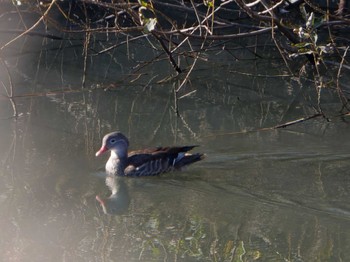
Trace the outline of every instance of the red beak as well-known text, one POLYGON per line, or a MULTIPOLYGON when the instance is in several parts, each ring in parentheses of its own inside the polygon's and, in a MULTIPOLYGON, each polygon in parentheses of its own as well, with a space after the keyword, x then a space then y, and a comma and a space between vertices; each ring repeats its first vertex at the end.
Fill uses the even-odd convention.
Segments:
POLYGON ((96 155, 96 157, 100 156, 102 154, 107 151, 108 151, 108 148, 106 146, 102 146, 99 151, 97 151, 95 155, 96 155))

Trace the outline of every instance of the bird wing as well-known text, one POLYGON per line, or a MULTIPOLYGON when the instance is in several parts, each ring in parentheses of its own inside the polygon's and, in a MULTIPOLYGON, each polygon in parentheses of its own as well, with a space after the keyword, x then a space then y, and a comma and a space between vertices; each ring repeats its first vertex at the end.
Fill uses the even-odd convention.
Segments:
POLYGON ((177 168, 176 164, 183 159, 186 154, 185 153, 196 146, 186 146, 184 147, 160 147, 130 152, 128 159, 128 164, 125 170, 125 174, 128 176, 151 176, 160 174, 166 172, 170 171, 177 168))

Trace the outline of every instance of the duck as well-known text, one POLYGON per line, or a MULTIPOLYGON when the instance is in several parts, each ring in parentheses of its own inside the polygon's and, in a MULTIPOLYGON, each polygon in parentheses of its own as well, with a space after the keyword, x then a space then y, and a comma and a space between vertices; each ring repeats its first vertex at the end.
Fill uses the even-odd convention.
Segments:
POLYGON ((204 154, 200 153, 189 153, 189 151, 198 146, 195 145, 187 146, 178 146, 158 147, 150 148, 128 152, 129 144, 128 138, 119 131, 115 131, 105 135, 102 140, 102 146, 96 153, 96 158, 106 152, 110 151, 110 156, 105 166, 105 168, 107 175, 120 176, 129 176, 133 177, 148 176, 156 176, 164 173, 183 169, 184 167, 201 160, 204 159, 204 154))

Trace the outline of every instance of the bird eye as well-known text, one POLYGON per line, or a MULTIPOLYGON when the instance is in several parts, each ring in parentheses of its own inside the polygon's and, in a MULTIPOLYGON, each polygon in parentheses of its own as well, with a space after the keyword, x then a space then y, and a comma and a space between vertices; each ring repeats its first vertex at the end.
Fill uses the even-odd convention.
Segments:
POLYGON ((117 141, 117 140, 113 138, 113 139, 110 140, 110 143, 113 144, 117 141))

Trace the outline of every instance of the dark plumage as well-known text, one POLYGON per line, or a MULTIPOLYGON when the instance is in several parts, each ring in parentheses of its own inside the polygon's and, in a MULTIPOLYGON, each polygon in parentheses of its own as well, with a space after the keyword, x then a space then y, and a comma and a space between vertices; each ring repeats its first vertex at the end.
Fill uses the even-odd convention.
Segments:
POLYGON ((179 170, 184 166, 194 163, 203 159, 204 155, 200 153, 191 154, 187 152, 196 146, 168 147, 159 147, 135 151, 128 153, 129 140, 120 132, 113 132, 104 136, 100 150, 96 153, 96 157, 109 150, 111 151, 110 157, 106 164, 106 172, 111 175, 122 176, 152 176, 175 170, 179 170))

